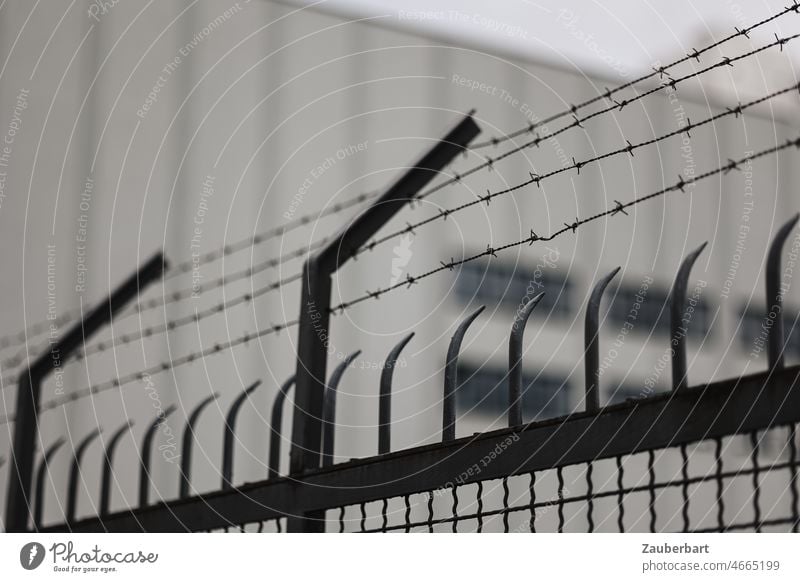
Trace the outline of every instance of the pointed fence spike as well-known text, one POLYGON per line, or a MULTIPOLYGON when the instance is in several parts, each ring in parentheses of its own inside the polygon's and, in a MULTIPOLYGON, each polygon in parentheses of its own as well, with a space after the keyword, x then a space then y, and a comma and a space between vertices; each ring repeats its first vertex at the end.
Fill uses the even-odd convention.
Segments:
POLYGON ((521 363, 524 331, 528 318, 546 293, 542 292, 529 300, 522 308, 518 310, 511 331, 509 341, 509 367, 508 396, 509 404, 508 417, 509 427, 518 426, 523 423, 522 414, 522 367, 521 363))
POLYGON ((392 385, 393 375, 397 360, 401 352, 413 337, 416 333, 412 332, 395 345, 388 355, 384 363, 381 374, 379 393, 379 419, 378 452, 380 454, 389 453, 391 445, 391 411, 392 385))
POLYGON ((696 249, 685 257, 677 273, 670 299, 670 330, 672 361, 672 386, 674 391, 686 388, 688 380, 687 375, 686 336, 688 330, 682 329, 682 322, 684 315, 689 276, 697 259, 708 243, 704 242, 696 249))
POLYGON ((189 496, 191 480, 191 465, 196 422, 197 423, 201 413, 208 405, 219 397, 219 393, 213 393, 199 403, 190 414, 183 434, 181 460, 181 469, 179 479, 179 498, 183 499, 189 496))
POLYGON ((766 269, 766 277, 767 317, 773 320, 773 324, 767 331, 767 353, 770 370, 782 368, 784 364, 784 338, 782 309, 783 297, 781 290, 781 257, 784 243, 800 218, 800 214, 795 214, 795 216, 785 223, 777 232, 771 244, 768 254, 766 269))
POLYGON ((173 413, 176 409, 176 405, 171 405, 161 411, 151 423, 148 427, 142 442, 141 449, 139 491, 139 507, 146 507, 149 503, 150 465, 151 450, 153 442, 157 429, 161 423, 165 422, 167 417, 173 413))
POLYGON ((75 521, 77 505, 78 481, 81 475, 80 465, 84 454, 91 442, 100 435, 102 429, 98 427, 88 434, 79 444, 75 451, 69 477, 67 499, 67 507, 66 522, 70 523, 75 521))
POLYGON ((617 267, 607 275, 595 284, 587 304, 585 322, 585 390, 586 410, 591 412, 599 409, 599 311, 603 294, 608 285, 622 267, 617 267))
POLYGON ((37 471, 35 490, 35 504, 33 517, 35 530, 40 531, 42 524, 42 518, 44 511, 44 487, 45 477, 49 470, 49 465, 53 457, 56 453, 66 442, 63 437, 59 437, 45 452, 39 465, 37 471))
POLYGON ((295 375, 293 375, 281 385, 273 403, 271 414, 271 431, 269 455, 269 461, 268 478, 278 478, 280 471, 280 457, 282 438, 283 438, 282 431, 283 407, 286 398, 295 381, 295 375))
POLYGON ((344 373, 351 363, 362 351, 359 350, 346 357, 332 373, 325 390, 323 404, 323 440, 322 467, 333 465, 335 434, 336 408, 336 398, 339 384, 344 373))
POLYGON ((221 489, 226 490, 232 488, 233 458, 234 454, 235 428, 236 419, 240 409, 243 404, 261 383, 261 380, 258 380, 242 391, 242 392, 234 401, 230 408, 226 418, 224 433, 222 478, 221 489))
POLYGON ((442 436, 443 443, 455 439, 456 418, 455 397, 457 386, 457 369, 459 353, 463 339, 469 327, 486 307, 482 306, 460 323, 449 343, 445 368, 443 403, 442 436))
POLYGON ((100 517, 108 514, 110 505, 111 489, 111 483, 113 472, 113 457, 117 446, 123 435, 128 432, 134 423, 134 420, 129 420, 113 434, 105 449, 104 456, 104 463, 101 481, 101 488, 99 512, 100 517))

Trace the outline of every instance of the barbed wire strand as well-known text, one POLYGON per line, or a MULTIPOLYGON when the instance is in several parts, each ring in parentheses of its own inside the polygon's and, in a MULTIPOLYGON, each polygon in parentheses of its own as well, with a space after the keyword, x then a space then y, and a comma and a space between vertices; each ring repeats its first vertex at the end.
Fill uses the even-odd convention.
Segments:
MULTIPOLYGON (((577 110, 602 99, 611 100, 611 95, 621 90, 632 86, 657 74, 661 77, 665 74, 669 76, 666 70, 685 61, 697 58, 702 54, 738 36, 747 36, 749 32, 789 12, 800 12, 800 4, 795 0, 793 5, 774 15, 748 28, 742 29, 724 39, 699 50, 695 50, 684 57, 626 84, 604 93, 542 121, 539 125, 532 124, 508 135, 505 139, 495 138, 489 142, 479 143, 465 149, 465 153, 498 141, 505 141, 533 131, 538 127, 572 113, 575 119, 572 123, 554 132, 539 136, 494 158, 488 157, 484 162, 437 185, 415 197, 421 200, 444 188, 459 182, 464 178, 484 169, 491 168, 494 163, 531 146, 539 146, 542 141, 555 137, 574 127, 581 127, 583 122, 616 109, 622 110, 625 106, 670 86, 674 87, 681 82, 722 66, 730 66, 737 61, 772 47, 784 45, 799 35, 787 37, 734 58, 724 58, 720 62, 680 78, 671 80, 623 102, 613 101, 614 105, 581 118, 575 116, 577 110)), ((356 205, 376 197, 380 191, 362 194, 318 212, 305 215, 279 226, 211 251, 200 257, 200 261, 208 264, 242 250, 275 238, 320 218, 337 214, 356 205)), ((0 351, 27 343, 31 335, 38 336, 49 330, 52 321, 40 321, 15 334, 0 337, 0 351)), ((165 279, 191 271, 198 259, 188 259, 172 267, 165 275, 165 279)), ((79 315, 78 309, 66 312, 55 320, 57 325, 63 325, 79 315)))
MULTIPOLYGON (((547 236, 539 236, 533 233, 528 237, 496 247, 488 245, 486 251, 458 260, 454 260, 414 277, 409 274, 406 280, 383 289, 367 293, 352 300, 343 302, 329 310, 334 315, 339 315, 348 309, 369 299, 377 299, 386 294, 399 288, 408 287, 443 271, 454 271, 455 267, 485 257, 496 257, 497 253, 515 247, 540 241, 550 241, 568 232, 576 233, 579 227, 608 216, 627 215, 625 210, 652 199, 677 191, 685 192, 686 187, 716 175, 728 172, 749 161, 753 161, 791 147, 800 148, 800 137, 760 151, 735 161, 731 160, 726 164, 688 179, 680 178, 675 184, 641 197, 637 197, 625 203, 617 201, 614 207, 568 224, 547 236)), ((78 390, 66 395, 54 398, 42 404, 39 411, 50 410, 85 397, 90 396, 143 379, 150 376, 186 365, 197 360, 228 351, 238 346, 267 335, 274 334, 298 324, 299 320, 295 319, 281 324, 274 324, 269 327, 254 331, 224 343, 217 343, 213 347, 191 353, 146 369, 138 371, 78 390)), ((14 421, 13 415, 0 416, 0 426, 14 421)))
POLYGON ((690 178, 685 179, 679 175, 678 182, 648 195, 636 198, 628 202, 624 203, 615 200, 615 205, 601 212, 583 219, 576 219, 572 224, 564 223, 564 227, 547 236, 540 236, 532 231, 529 237, 497 247, 487 246, 487 250, 460 260, 451 259, 448 263, 441 262, 441 266, 430 270, 417 276, 407 275, 405 280, 376 291, 369 291, 353 300, 343 302, 329 310, 338 314, 355 305, 369 299, 376 299, 389 292, 402 287, 409 287, 428 277, 445 270, 452 271, 457 266, 485 257, 496 257, 496 253, 511 248, 540 241, 550 241, 567 232, 575 233, 580 226, 607 216, 621 214, 627 214, 625 210, 648 200, 662 196, 670 192, 677 191, 685 192, 686 187, 690 186, 704 179, 736 169, 740 164, 773 154, 793 146, 800 149, 800 137, 748 156, 737 161, 729 160, 727 164, 690 178))
MULTIPOLYGON (((302 278, 302 272, 300 272, 264 286, 260 288, 214 305, 200 311, 155 325, 138 329, 132 332, 121 334, 95 343, 91 343, 62 361, 62 368, 69 362, 82 360, 131 343, 140 339, 151 338, 166 333, 193 323, 197 323, 214 315, 225 312, 237 306, 248 303, 286 285, 302 278)), ((2 379, 2 390, 15 385, 17 380, 16 376, 9 376, 2 379)))
MULTIPOLYGON (((262 244, 322 218, 335 215, 376 197, 380 194, 379 190, 355 196, 342 202, 333 204, 328 208, 307 214, 252 236, 224 246, 176 264, 170 267, 164 275, 163 280, 168 280, 178 275, 192 271, 198 263, 207 266, 216 261, 234 254, 242 250, 262 244)), ((81 315, 80 307, 65 312, 53 320, 38 321, 17 332, 0 337, 0 351, 29 343, 32 338, 48 332, 52 323, 61 326, 74 320, 81 315)), ((314 243, 304 248, 309 249, 314 243)), ((0 363, 1 368, 6 363, 0 363)))
POLYGON ((594 118, 616 110, 621 111, 627 106, 669 87, 676 91, 677 85, 685 81, 702 75, 717 68, 728 66, 733 67, 736 62, 777 46, 782 50, 784 45, 797 38, 800 34, 796 34, 791 36, 782 38, 776 37, 776 41, 732 58, 725 57, 719 62, 702 69, 660 85, 621 102, 612 100, 613 105, 589 114, 581 118, 575 117, 573 122, 557 130, 544 135, 536 134, 534 138, 494 157, 487 157, 484 162, 452 177, 416 196, 415 201, 421 200, 436 192, 454 184, 460 183, 462 179, 485 169, 491 170, 497 162, 502 160, 529 147, 538 146, 544 141, 553 138, 574 128, 581 128, 585 130, 583 123, 594 118))
POLYGON ((416 235, 416 229, 435 222, 445 221, 452 215, 467 209, 484 203, 489 204, 494 198, 511 193, 532 184, 540 186, 543 181, 566 172, 575 171, 580 174, 581 169, 590 164, 623 154, 629 154, 632 158, 637 150, 683 134, 690 135, 690 131, 729 116, 737 117, 744 111, 781 95, 796 91, 800 92, 800 84, 794 84, 746 103, 742 103, 698 122, 691 122, 690 118, 682 127, 662 135, 634 144, 626 140, 626 146, 580 161, 573 159, 573 163, 543 174, 529 173, 529 179, 510 187, 493 193, 489 192, 485 195, 477 195, 475 199, 448 209, 440 209, 438 213, 415 223, 408 223, 404 227, 373 240, 358 249, 342 249, 351 257, 355 258, 398 237, 409 234, 416 235))
MULTIPOLYGON (((310 252, 327 244, 334 237, 324 237, 313 243, 288 252, 277 258, 270 258, 256 265, 218 278, 206 283, 157 296, 148 300, 133 304, 114 317, 114 323, 125 321, 133 316, 147 312, 169 304, 180 302, 190 298, 195 298, 212 290, 220 288, 239 280, 250 278, 269 269, 278 267, 294 259, 303 257, 310 252)), ((0 370, 8 368, 14 369, 27 360, 29 348, 24 348, 13 356, 0 362, 0 370)), ((50 344, 49 340, 45 340, 32 352, 37 355, 50 344)))
MULTIPOLYGON (((202 350, 138 371, 81 389, 45 402, 39 408, 40 413, 52 409, 57 408, 71 402, 132 383, 136 381, 142 381, 147 377, 181 367, 198 360, 229 351, 240 345, 246 345, 251 341, 273 334, 277 334, 281 331, 297 325, 300 320, 291 320, 281 324, 275 324, 269 327, 249 333, 226 342, 214 344, 212 347, 202 350)), ((14 415, 0 416, 0 426, 15 421, 14 415)))
MULTIPOLYGON (((791 12, 800 13, 800 2, 793 0, 793 4, 781 11, 746 28, 736 28, 734 33, 699 50, 695 49, 691 52, 667 65, 656 68, 651 72, 571 107, 558 113, 499 138, 495 137, 485 142, 479 142, 465 149, 472 151, 491 145, 495 146, 525 134, 568 115, 576 115, 577 111, 602 100, 610 100, 612 95, 638 84, 657 75, 662 79, 665 74, 669 77, 667 70, 685 62, 693 60, 700 61, 699 57, 709 51, 735 38, 742 36, 749 38, 750 32, 791 12)), ((305 215, 279 226, 211 251, 200 257, 200 261, 206 264, 279 236, 324 217, 334 215, 377 196, 380 192, 374 191, 362 194, 318 212, 305 215)), ((72 320, 81 313, 76 309, 64 313, 53 321, 42 321, 35 323, 20 331, 0 338, 0 351, 27 343, 32 335, 38 336, 48 330, 51 324, 61 325, 72 320)), ((442 188, 457 182, 462 178, 497 161, 490 158, 487 162, 427 191, 420 198, 425 197, 442 188)), ((175 265, 165 275, 165 279, 192 270, 196 260, 189 259, 175 265)), ((623 106, 650 94, 653 89, 630 100, 615 103, 615 107, 602 111, 604 113, 619 106, 623 106)), ((548 139, 558 134, 551 134, 542 139, 548 139)), ((586 117, 581 120, 575 119, 581 123, 591 117, 586 117)), ((775 44, 784 45, 779 38, 775 44)), ((533 140, 537 146, 542 140, 533 140)), ((575 122, 566 128, 575 127, 575 122)), ((655 90, 664 88, 663 84, 655 90)), ((530 146, 529 142, 521 148, 530 146)), ((733 62, 738 59, 729 59, 733 62)))

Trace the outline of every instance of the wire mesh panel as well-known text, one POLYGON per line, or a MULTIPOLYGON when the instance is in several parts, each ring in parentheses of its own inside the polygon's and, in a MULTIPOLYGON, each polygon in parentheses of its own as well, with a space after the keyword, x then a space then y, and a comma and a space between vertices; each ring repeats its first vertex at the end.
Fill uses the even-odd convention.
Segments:
POLYGON ((327 531, 350 532, 566 532, 797 532, 800 525, 798 509, 798 442, 797 423, 762 431, 701 441, 694 443, 573 465, 560 466, 527 474, 448 487, 333 509, 327 512, 327 531))

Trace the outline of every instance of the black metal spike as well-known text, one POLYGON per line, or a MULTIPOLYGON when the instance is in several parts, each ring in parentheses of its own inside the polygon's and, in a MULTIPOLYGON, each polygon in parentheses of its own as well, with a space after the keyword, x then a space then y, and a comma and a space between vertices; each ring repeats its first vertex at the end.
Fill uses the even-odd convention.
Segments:
POLYGON ((391 444, 391 409, 392 387, 393 374, 399 355, 415 334, 412 332, 406 336, 397 344, 393 348, 389 353, 383 365, 380 381, 379 402, 379 423, 378 446, 378 453, 382 454, 390 452, 391 444))
POLYGON ((104 454, 104 464, 101 482, 101 487, 99 511, 100 516, 104 516, 108 514, 110 505, 111 491, 111 483, 113 472, 113 458, 117 445, 123 435, 128 432, 134 423, 134 420, 130 420, 114 433, 106 446, 104 454))
POLYGON ((591 412, 599 410, 599 313, 602 296, 608 285, 622 267, 617 267, 607 275, 595 284, 586 307, 585 326, 585 385, 586 411, 591 412))
POLYGON ((684 259, 677 273, 670 298, 670 318, 672 365, 672 382, 673 390, 680 390, 687 386, 686 330, 681 328, 684 317, 685 303, 688 281, 693 265, 708 243, 706 241, 684 259))
POLYGON ((80 466, 84 453, 93 440, 98 437, 102 429, 98 427, 88 434, 79 444, 75 450, 68 485, 67 502, 66 521, 70 523, 75 521, 77 505, 78 481, 81 477, 81 470, 80 466))
POLYGON ((522 357, 522 346, 525 326, 530 315, 545 294, 542 292, 532 298, 518 311, 513 324, 509 340, 509 373, 508 394, 509 406, 508 417, 509 427, 522 425, 522 386, 523 378, 521 361, 522 357))
POLYGON ((280 386, 274 401, 271 414, 271 430, 269 456, 269 461, 268 478, 275 478, 279 476, 280 464, 280 454, 282 438, 282 428, 283 408, 284 402, 290 390, 295 382, 295 376, 293 375, 280 386))
POLYGON ((236 420, 241 407, 245 401, 258 387, 262 382, 258 380, 243 390, 230 406, 226 419, 224 431, 223 444, 222 475, 221 488, 225 490, 232 488, 233 461, 234 453, 235 431, 236 420))
POLYGON ((190 493, 191 477, 191 466, 196 425, 202 412, 208 405, 219 397, 218 393, 213 393, 200 402, 189 415, 186 426, 183 433, 180 476, 179 483, 179 498, 184 498, 188 497, 190 493))
POLYGON ((486 307, 482 306, 462 321, 452 337, 448 348, 444 379, 442 438, 443 443, 455 439, 456 418, 455 407, 455 394, 457 387, 457 370, 458 360, 461 344, 468 328, 486 307))

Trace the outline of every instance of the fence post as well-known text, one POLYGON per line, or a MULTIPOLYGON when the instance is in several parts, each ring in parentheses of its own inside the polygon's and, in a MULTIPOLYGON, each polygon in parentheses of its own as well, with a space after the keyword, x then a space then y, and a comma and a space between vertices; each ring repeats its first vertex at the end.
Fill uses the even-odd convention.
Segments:
MULTIPOLYGON (((307 260, 303 268, 300 320, 298 328, 298 342, 295 399, 290 457, 290 474, 299 478, 304 472, 320 467, 323 397, 326 381, 327 352, 332 275, 389 220, 422 189, 454 158, 460 153, 480 131, 469 112, 449 133, 414 164, 385 192, 323 248, 307 260)), ((291 532, 324 531, 324 511, 289 516, 286 529, 291 532)))
POLYGON ((15 416, 15 425, 6 504, 6 532, 23 532, 28 530, 31 517, 31 485, 38 430, 38 416, 42 384, 48 375, 77 350, 93 335, 110 321, 113 316, 152 282, 159 278, 167 266, 163 254, 159 252, 125 281, 104 301, 73 326, 62 339, 43 353, 20 375, 17 386, 17 400, 15 416))

